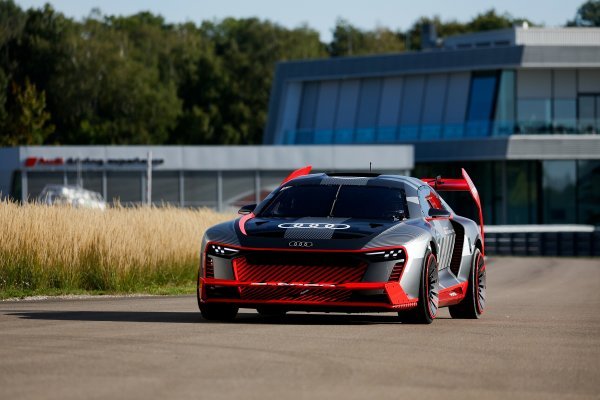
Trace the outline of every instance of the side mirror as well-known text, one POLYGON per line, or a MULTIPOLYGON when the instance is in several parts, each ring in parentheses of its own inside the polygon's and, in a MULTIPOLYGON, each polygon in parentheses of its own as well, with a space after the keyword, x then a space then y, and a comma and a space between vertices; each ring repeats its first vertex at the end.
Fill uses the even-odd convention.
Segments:
POLYGON ((448 218, 452 215, 451 214, 450 212, 444 209, 442 209, 430 208, 428 214, 429 218, 448 218))
POLYGON ((258 205, 256 204, 250 204, 242 207, 238 210, 238 214, 242 215, 246 215, 252 213, 256 207, 258 205))

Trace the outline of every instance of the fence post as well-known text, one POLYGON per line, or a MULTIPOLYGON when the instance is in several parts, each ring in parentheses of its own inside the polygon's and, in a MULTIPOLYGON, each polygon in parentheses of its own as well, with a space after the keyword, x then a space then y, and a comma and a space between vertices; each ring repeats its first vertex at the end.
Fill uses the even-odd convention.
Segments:
POLYGON ((147 152, 147 161, 146 182, 146 195, 147 205, 150 206, 152 205, 152 151, 147 152))

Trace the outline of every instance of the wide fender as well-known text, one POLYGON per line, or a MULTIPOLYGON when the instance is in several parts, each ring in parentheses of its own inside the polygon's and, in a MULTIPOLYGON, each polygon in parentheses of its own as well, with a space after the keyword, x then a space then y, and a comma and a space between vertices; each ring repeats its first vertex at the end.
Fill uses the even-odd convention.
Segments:
POLYGON ((431 249, 431 242, 435 243, 432 236, 430 234, 420 236, 419 238, 408 243, 405 246, 408 255, 408 259, 401 277, 400 284, 405 293, 411 298, 417 298, 419 294, 421 275, 424 261, 424 257, 427 251, 431 249))
POLYGON ((464 228, 464 238, 461 256, 461 262, 457 277, 461 281, 468 281, 469 275, 473 261, 473 255, 477 247, 482 249, 481 245, 483 242, 478 225, 473 221, 465 217, 455 216, 453 222, 458 223, 464 228))
POLYGON ((401 276, 400 284, 405 293, 411 298, 417 298, 419 293, 421 271, 423 264, 423 259, 426 251, 434 240, 430 231, 425 227, 409 223, 401 223, 392 227, 381 233, 370 241, 366 247, 371 248, 376 248, 402 246, 406 249, 407 259, 404 269, 401 276))

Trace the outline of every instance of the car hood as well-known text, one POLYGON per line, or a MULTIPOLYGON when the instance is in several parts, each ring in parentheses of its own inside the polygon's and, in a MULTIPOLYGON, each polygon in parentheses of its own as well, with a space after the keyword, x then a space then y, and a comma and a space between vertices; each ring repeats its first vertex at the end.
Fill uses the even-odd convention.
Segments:
POLYGON ((250 237, 254 237, 296 239, 359 239, 374 236, 399 223, 399 221, 383 220, 369 220, 350 218, 315 218, 311 217, 299 218, 265 218, 257 217, 246 221, 245 226, 246 233, 250 237))

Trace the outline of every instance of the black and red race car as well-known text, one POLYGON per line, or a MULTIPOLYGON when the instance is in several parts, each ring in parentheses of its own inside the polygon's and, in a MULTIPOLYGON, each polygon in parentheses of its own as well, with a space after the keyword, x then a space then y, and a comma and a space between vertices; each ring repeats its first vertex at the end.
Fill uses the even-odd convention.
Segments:
POLYGON ((232 320, 241 308, 255 309, 264 316, 278 317, 289 311, 368 312, 397 312, 402 321, 431 324, 440 307, 448 307, 453 318, 478 318, 484 310, 486 295, 486 275, 481 205, 476 188, 465 171, 461 179, 420 179, 396 175, 329 173, 310 174, 310 166, 294 172, 261 203, 242 207, 239 212, 243 217, 211 227, 206 231, 202 243, 197 295, 199 307, 203 317, 210 320, 232 320), (456 215, 437 191, 469 191, 479 209, 480 225, 469 219, 456 215))

